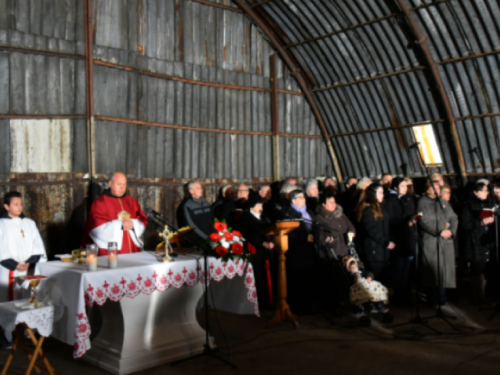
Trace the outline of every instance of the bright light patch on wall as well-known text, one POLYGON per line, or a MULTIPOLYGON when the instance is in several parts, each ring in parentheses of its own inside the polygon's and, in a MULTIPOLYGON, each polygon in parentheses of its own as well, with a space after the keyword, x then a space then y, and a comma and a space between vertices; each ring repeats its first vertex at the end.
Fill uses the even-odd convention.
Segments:
POLYGON ((20 120, 10 120, 10 130, 12 157, 11 160, 11 172, 16 173, 67 173, 71 172, 71 129, 70 120, 64 119, 20 120))
POLYGON ((431 124, 428 124, 411 127, 421 156, 425 166, 440 166, 443 164, 439 149, 435 135, 433 127, 431 124))

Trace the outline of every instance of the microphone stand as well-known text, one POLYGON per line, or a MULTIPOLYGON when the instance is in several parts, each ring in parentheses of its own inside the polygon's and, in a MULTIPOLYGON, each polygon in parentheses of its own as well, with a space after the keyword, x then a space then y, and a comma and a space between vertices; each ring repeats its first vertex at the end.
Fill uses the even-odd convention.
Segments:
POLYGON ((209 302, 208 295, 209 282, 208 265, 208 257, 209 249, 205 246, 198 247, 195 243, 190 243, 196 247, 201 248, 203 254, 204 264, 204 279, 203 281, 205 284, 204 303, 205 307, 205 332, 206 330, 205 339, 205 343, 203 346, 203 352, 197 355, 172 362, 170 366, 176 366, 176 365, 201 356, 209 356, 220 361, 234 369, 238 367, 230 362, 216 355, 214 350, 210 344, 209 312, 208 306, 209 302))
MULTIPOLYGON (((484 158, 480 150, 476 147, 471 151, 477 155, 482 167, 485 177, 489 182, 489 190, 491 199, 493 200, 497 199, 495 197, 493 184, 489 180, 486 170, 484 158)), ((494 216, 495 238, 495 245, 496 269, 498 274, 499 268, 499 259, 498 228, 497 213, 495 212, 494 216)), ((482 308, 478 310, 483 311, 488 311, 493 310, 493 312, 487 320, 490 321, 500 312, 500 295, 499 295, 496 302, 496 306, 492 308, 482 308)))
POLYGON ((408 322, 395 325, 391 326, 393 328, 405 326, 411 324, 418 324, 423 326, 427 328, 437 334, 442 334, 439 331, 427 324, 427 320, 424 320, 420 315, 420 300, 418 297, 418 292, 420 289, 419 264, 419 245, 421 246, 417 228, 417 222, 413 224, 414 230, 413 230, 415 238, 415 273, 417 276, 416 282, 417 298, 415 306, 415 317, 408 320, 408 322))
MULTIPOLYGON (((200 354, 179 360, 172 362, 170 366, 176 366, 176 365, 201 356, 209 356, 222 362, 234 369, 238 368, 234 364, 216 355, 214 350, 210 344, 210 336, 209 313, 208 307, 209 305, 208 292, 209 284, 208 259, 210 248, 206 245, 200 245, 195 243, 187 237, 184 237, 191 245, 201 250, 204 261, 204 277, 202 277, 202 283, 205 283, 204 303, 205 309, 205 342, 203 346, 203 350, 200 354)), ((148 210, 153 218, 154 225, 159 225, 157 221, 161 222, 169 226, 175 231, 179 232, 177 228, 168 224, 161 214, 158 213, 153 210, 148 210)))

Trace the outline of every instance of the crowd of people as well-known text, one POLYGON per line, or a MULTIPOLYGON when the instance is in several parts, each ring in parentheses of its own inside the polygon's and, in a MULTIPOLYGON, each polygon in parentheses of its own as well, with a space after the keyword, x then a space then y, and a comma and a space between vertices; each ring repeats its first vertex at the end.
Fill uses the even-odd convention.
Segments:
POLYGON ((335 177, 322 180, 310 179, 300 186, 297 180, 292 178, 280 182, 279 187, 264 184, 257 191, 242 183, 235 189, 231 184, 220 188, 220 198, 211 205, 204 199, 201 184, 195 180, 188 185, 190 196, 181 208, 180 224, 195 226, 200 242, 205 242, 213 229, 206 226, 215 218, 225 221, 241 233, 258 251, 253 261, 260 307, 270 307, 264 261, 270 261, 272 280, 276 280, 277 265, 273 238, 262 234, 263 230, 279 220, 299 220, 301 226, 289 233, 289 249, 286 254, 288 301, 293 311, 298 314, 312 312, 316 309, 338 308, 342 302, 338 282, 331 262, 350 263, 353 252, 358 256, 356 265, 363 269, 369 280, 377 280, 390 288, 391 303, 409 307, 413 302, 412 287, 417 286, 426 298, 427 303, 433 306, 446 304, 449 296, 456 296, 457 278, 468 279, 471 303, 478 305, 494 301, 498 297, 499 271, 496 258, 496 216, 494 209, 500 200, 500 179, 491 182, 486 179, 477 180, 461 200, 456 196, 441 174, 434 174, 420 195, 415 192, 412 179, 397 177, 385 173, 378 182, 367 178, 349 178, 340 190, 335 177))
MULTIPOLYGON (((298 221, 300 225, 288 234, 289 249, 286 254, 287 299, 294 313, 307 314, 319 309, 338 309, 343 303, 339 273, 345 272, 351 282, 351 301, 361 301, 363 289, 372 288, 380 293, 376 304, 381 311, 387 311, 387 302, 409 307, 413 301, 412 287, 425 293, 427 303, 433 306, 446 304, 458 281, 467 281, 471 302, 476 305, 499 301, 500 282, 497 250, 500 220, 495 219, 498 215, 497 206, 500 202, 500 179, 478 179, 458 197, 440 174, 432 175, 420 195, 415 192, 412 179, 384 174, 378 183, 366 177, 359 179, 350 177, 340 190, 336 180, 330 177, 323 180, 309 179, 301 184, 292 178, 270 185, 266 184, 255 190, 245 184, 235 187, 228 185, 221 188, 219 199, 212 204, 205 199, 202 183, 193 180, 187 185, 188 197, 179 208, 178 225, 195 227, 189 241, 200 246, 206 245, 213 228, 214 218, 225 221, 257 249, 252 260, 260 308, 272 308, 271 293, 276 294, 278 268, 274 238, 263 234, 273 223, 284 220, 298 221), (270 274, 264 267, 270 264, 270 274)), ((148 224, 148 219, 137 201, 126 194, 127 178, 123 173, 115 172, 110 176, 109 188, 92 203, 82 239, 82 248, 91 243, 97 245, 100 255, 106 255, 108 242, 116 242, 121 254, 142 251, 142 236, 148 224)), ((37 262, 47 260, 44 246, 35 223, 23 215, 22 196, 18 191, 4 194, 0 223, 0 302, 19 298, 23 292, 14 281, 34 268, 37 262)), ((1 347, 7 348, 13 344, 6 342, 0 330, 1 347)))

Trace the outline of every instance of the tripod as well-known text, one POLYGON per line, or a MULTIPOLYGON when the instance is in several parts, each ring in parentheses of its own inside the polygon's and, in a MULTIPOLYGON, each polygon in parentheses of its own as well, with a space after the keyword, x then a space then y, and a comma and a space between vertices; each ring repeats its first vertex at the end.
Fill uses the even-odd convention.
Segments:
MULTIPOLYGON (((495 253, 496 267, 497 273, 500 269, 499 264, 498 227, 498 217, 497 219, 498 214, 495 212, 494 218, 495 236, 495 253)), ((493 310, 493 312, 487 320, 490 321, 500 312, 500 294, 496 302, 496 306, 492 308, 483 308, 479 311, 489 311, 493 310)), ((484 159, 482 154, 477 147, 472 150, 478 157, 482 167, 485 178, 489 180, 488 175, 486 171, 484 159)), ((492 183, 490 181, 489 186, 490 196, 495 200, 494 188, 492 183)))

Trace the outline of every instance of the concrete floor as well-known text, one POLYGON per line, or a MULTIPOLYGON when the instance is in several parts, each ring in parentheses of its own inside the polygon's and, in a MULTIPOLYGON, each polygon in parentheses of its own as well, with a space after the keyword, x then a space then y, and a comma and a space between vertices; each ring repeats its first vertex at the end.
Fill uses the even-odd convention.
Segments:
MULTIPOLYGON (((218 319, 225 335, 225 341, 213 311, 210 319, 213 334, 220 349, 217 353, 237 365, 236 371, 216 360, 205 357, 196 358, 173 367, 166 365, 135 373, 140 375, 173 374, 185 375, 202 373, 223 375, 236 373, 257 375, 290 373, 295 374, 345 374, 349 373, 370 374, 500 374, 500 313, 490 323, 486 319, 491 312, 481 312, 464 301, 445 307, 445 312, 457 316, 456 325, 475 327, 475 331, 465 330, 455 331, 439 319, 431 320, 432 327, 443 331, 442 335, 431 334, 425 327, 411 325, 392 329, 375 321, 370 328, 360 328, 355 319, 349 316, 339 317, 318 314, 300 318, 300 327, 297 331, 284 324, 271 329, 265 327, 266 318, 271 314, 265 311, 262 318, 242 316, 219 312, 218 319)), ((57 375, 109 374, 83 361, 72 359, 72 348, 53 339, 48 339, 44 347, 57 375)), ((8 374, 24 374, 26 363, 24 354, 18 353, 8 374)), ((395 324, 407 321, 411 316, 412 310, 393 308, 395 324)), ((433 311, 428 307, 422 307, 422 316, 432 315, 433 311)), ((3 350, 0 354, 0 362, 4 363, 8 353, 3 350)))

